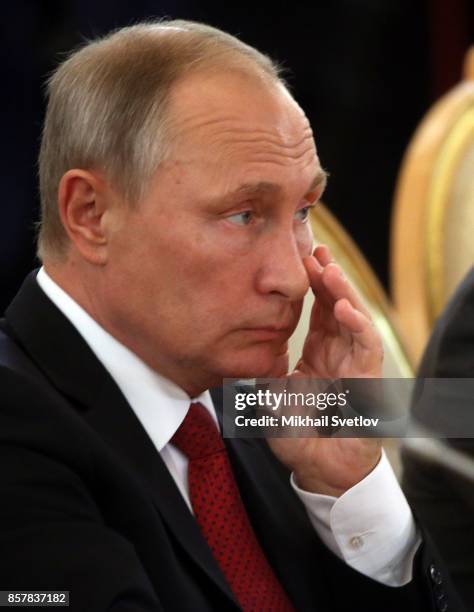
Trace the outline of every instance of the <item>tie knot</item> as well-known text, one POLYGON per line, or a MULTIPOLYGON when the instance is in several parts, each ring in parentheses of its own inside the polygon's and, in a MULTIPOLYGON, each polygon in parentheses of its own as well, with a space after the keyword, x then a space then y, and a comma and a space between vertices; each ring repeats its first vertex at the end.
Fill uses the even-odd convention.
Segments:
POLYGON ((219 431, 214 421, 206 408, 201 403, 192 403, 184 420, 172 438, 171 443, 184 453, 190 460, 199 459, 223 450, 225 448, 219 431))

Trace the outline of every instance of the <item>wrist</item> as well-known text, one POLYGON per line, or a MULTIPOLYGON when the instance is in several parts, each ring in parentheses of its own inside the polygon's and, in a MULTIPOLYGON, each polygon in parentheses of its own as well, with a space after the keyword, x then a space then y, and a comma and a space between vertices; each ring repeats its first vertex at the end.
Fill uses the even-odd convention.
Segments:
POLYGON ((293 473, 295 482, 299 488, 310 493, 326 495, 338 498, 339 497, 366 478, 375 468, 379 462, 381 457, 381 445, 377 450, 373 449, 370 457, 365 457, 363 462, 356 468, 352 465, 350 470, 348 468, 326 474, 325 470, 321 471, 312 469, 294 468, 293 473))
POLYGON ((347 489, 332 486, 324 482, 317 478, 306 475, 302 475, 295 472, 293 474, 295 483, 299 489, 309 493, 326 495, 338 498, 344 494, 347 489))

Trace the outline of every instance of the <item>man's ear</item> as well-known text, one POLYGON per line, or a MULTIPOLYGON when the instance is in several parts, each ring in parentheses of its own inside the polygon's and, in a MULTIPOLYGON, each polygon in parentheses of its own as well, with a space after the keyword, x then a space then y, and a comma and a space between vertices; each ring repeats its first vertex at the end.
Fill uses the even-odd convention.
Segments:
POLYGON ((107 262, 108 246, 107 226, 105 222, 105 216, 109 211, 111 203, 111 197, 104 180, 99 174, 81 169, 71 169, 62 176, 59 186, 58 195, 59 214, 63 225, 71 241, 84 259, 93 264, 102 265, 107 262))

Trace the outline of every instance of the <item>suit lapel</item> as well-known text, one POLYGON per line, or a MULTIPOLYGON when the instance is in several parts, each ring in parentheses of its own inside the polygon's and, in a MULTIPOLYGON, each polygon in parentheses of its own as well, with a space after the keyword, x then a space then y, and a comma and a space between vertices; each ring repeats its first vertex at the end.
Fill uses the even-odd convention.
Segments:
POLYGON ((217 564, 194 519, 175 484, 166 466, 140 423, 114 382, 109 378, 108 383, 102 387, 101 392, 97 397, 95 408, 84 415, 85 420, 108 441, 121 457, 126 465, 132 468, 147 488, 155 506, 166 523, 170 531, 182 547, 213 581, 233 600, 233 596, 217 564))
POLYGON ((27 279, 6 313, 7 328, 53 385, 72 402, 86 420, 116 452, 125 465, 140 479, 148 490, 156 507, 176 540, 213 582, 235 603, 233 596, 211 552, 162 459, 116 384, 68 319, 62 314, 37 285, 34 271, 27 279))

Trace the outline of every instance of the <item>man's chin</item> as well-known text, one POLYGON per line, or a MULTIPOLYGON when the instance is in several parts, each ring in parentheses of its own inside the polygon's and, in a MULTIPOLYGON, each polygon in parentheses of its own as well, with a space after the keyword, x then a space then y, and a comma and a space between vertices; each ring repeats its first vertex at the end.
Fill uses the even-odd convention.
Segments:
POLYGON ((248 351, 238 359, 234 358, 229 364, 221 369, 222 378, 234 378, 245 379, 275 377, 278 375, 276 365, 280 357, 276 353, 274 349, 269 347, 265 350, 260 349, 257 351, 248 351))

